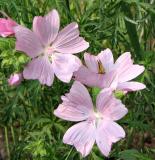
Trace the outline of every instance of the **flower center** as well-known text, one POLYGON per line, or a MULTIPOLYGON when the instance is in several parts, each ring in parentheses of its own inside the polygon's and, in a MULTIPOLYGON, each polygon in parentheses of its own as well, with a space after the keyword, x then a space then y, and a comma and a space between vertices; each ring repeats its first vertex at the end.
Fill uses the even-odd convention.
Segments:
POLYGON ((53 51, 54 53, 54 48, 50 46, 49 46, 45 48, 44 53, 44 54, 48 55, 52 55, 53 51))
POLYGON ((103 119, 103 115, 102 114, 98 112, 94 112, 94 115, 97 120, 99 119, 103 119))
POLYGON ((98 73, 100 74, 104 74, 105 72, 105 70, 100 60, 97 61, 98 65, 98 73))
POLYGON ((102 114, 98 112, 94 112, 94 117, 93 122, 96 127, 98 126, 98 123, 101 122, 99 121, 103 119, 103 115, 102 114))

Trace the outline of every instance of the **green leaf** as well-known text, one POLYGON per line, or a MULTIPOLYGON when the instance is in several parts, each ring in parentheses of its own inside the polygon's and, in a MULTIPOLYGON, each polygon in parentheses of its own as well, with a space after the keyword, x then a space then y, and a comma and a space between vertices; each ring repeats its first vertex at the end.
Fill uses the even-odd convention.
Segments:
POLYGON ((150 158, 146 155, 142 153, 141 153, 135 149, 131 149, 129 150, 125 150, 119 153, 119 158, 121 158, 123 160, 154 160, 150 158))

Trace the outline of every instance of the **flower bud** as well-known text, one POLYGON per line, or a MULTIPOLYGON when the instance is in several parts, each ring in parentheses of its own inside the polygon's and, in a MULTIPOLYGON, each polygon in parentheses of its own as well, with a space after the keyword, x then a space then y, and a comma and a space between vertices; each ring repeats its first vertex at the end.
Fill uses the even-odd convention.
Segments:
POLYGON ((14 34, 14 27, 18 25, 16 22, 11 19, 7 18, 9 19, 1 18, 0 19, 0 36, 5 37, 9 36, 14 34))
POLYGON ((22 73, 13 73, 15 74, 11 74, 10 78, 8 80, 9 85, 12 86, 18 86, 21 82, 23 80, 23 76, 22 73))

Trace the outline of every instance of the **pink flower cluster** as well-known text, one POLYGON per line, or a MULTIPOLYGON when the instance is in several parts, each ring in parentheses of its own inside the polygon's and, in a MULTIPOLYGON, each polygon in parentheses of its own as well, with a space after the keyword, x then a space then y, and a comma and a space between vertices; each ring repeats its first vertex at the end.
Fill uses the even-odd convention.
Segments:
POLYGON ((110 49, 103 50, 96 56, 86 53, 84 55, 85 65, 83 65, 78 57, 73 54, 79 53, 85 50, 89 47, 89 43, 79 36, 78 24, 74 22, 61 29, 60 28, 60 20, 58 12, 54 9, 44 17, 36 16, 33 21, 33 29, 31 30, 22 26, 11 20, 7 20, 1 19, 0 24, 0 35, 4 37, 15 34, 16 40, 16 50, 21 51, 31 58, 30 62, 25 67, 23 73, 13 74, 8 81, 10 85, 15 86, 19 85, 23 79, 38 79, 42 85, 43 84, 50 86, 52 85, 54 79, 54 75, 63 82, 69 83, 72 78, 76 80, 71 87, 70 92, 61 98, 62 102, 54 112, 56 116, 62 119, 79 123, 68 129, 63 138, 63 142, 67 144, 72 145, 81 153, 83 157, 87 156, 90 152, 95 142, 102 153, 106 156, 108 156, 113 143, 115 143, 125 137, 125 132, 122 127, 115 122, 125 116, 128 111, 121 101, 115 98, 113 92, 117 90, 125 92, 141 90, 147 87, 143 84, 132 80, 142 73, 144 71, 144 67, 140 65, 134 64, 129 51, 123 54, 114 62, 113 54, 110 49), (101 89, 100 93, 96 96, 96 105, 93 105, 92 101, 87 89, 83 84, 84 84, 90 87, 97 87, 101 89))

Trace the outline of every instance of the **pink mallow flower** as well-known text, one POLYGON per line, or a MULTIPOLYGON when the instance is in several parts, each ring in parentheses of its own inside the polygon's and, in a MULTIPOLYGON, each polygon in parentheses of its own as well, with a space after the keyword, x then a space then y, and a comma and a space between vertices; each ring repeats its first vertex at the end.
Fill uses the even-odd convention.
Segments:
POLYGON ((11 74, 10 78, 8 80, 9 85, 12 86, 18 86, 21 82, 23 80, 23 76, 22 73, 13 73, 15 74, 11 74))
POLYGON ((89 43, 85 41, 82 37, 79 37, 79 31, 77 23, 72 23, 68 25, 58 33, 60 25, 60 21, 59 17, 58 12, 54 9, 44 17, 36 16, 33 21, 33 31, 30 30, 22 26, 15 27, 15 35, 17 39, 16 44, 16 48, 17 50, 25 52, 28 56, 32 58, 31 62, 26 66, 23 72, 24 79, 38 79, 41 84, 45 84, 51 86, 53 82, 54 78, 54 73, 62 82, 70 82, 73 72, 78 70, 81 65, 80 59, 72 54, 78 53, 83 51, 89 47, 89 43))
POLYGON ((135 78, 139 75, 144 71, 144 67, 140 65, 137 65, 133 64, 133 62, 131 58, 131 53, 127 52, 123 54, 117 59, 115 63, 114 64, 114 59, 112 53, 110 49, 106 49, 97 55, 98 56, 91 55, 88 53, 84 53, 84 58, 86 66, 81 66, 78 71, 75 72, 74 75, 75 80, 80 81, 80 82, 89 86, 97 87, 102 88, 111 88, 114 90, 118 90, 126 92, 131 91, 135 91, 144 89, 146 87, 144 84, 137 82, 133 81, 129 81, 135 78))
POLYGON ((9 19, 1 18, 0 19, 0 36, 5 37, 9 36, 14 34, 14 27, 18 25, 16 22, 11 19, 7 18, 9 19))
POLYGON ((79 82, 75 81, 69 93, 62 97, 63 103, 59 105, 57 109, 53 112, 56 116, 65 120, 79 122, 77 121, 82 121, 77 124, 73 125, 72 127, 68 129, 63 138, 63 142, 67 144, 72 145, 81 153, 83 157, 87 156, 90 152, 95 142, 96 142, 101 152, 106 156, 108 156, 112 146, 112 144, 116 142, 125 137, 125 133, 122 127, 115 122, 123 117, 128 111, 126 107, 122 104, 120 100, 116 99, 113 95, 111 89, 103 89, 97 97, 96 104, 96 108, 94 109, 92 101, 90 96, 87 90, 84 85, 79 82))

